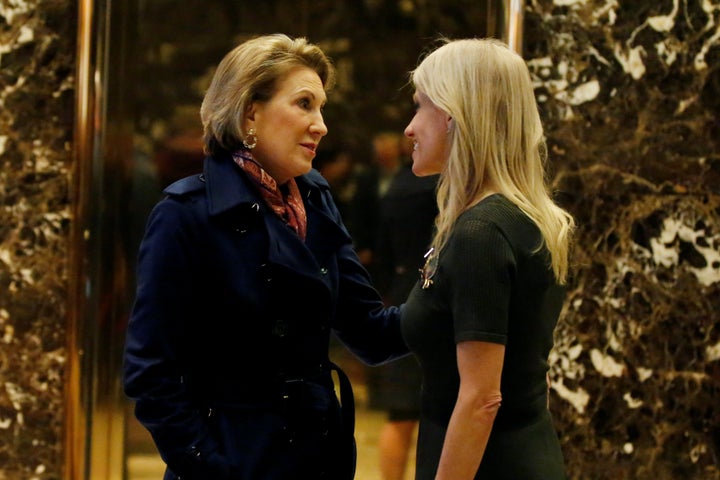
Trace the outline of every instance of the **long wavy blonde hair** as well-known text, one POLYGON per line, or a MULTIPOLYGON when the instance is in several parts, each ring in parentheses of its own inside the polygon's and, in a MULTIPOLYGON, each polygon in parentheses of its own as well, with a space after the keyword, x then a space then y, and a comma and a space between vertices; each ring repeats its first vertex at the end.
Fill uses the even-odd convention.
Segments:
POLYGON ((457 218, 480 198, 486 185, 492 185, 536 223, 551 255, 552 268, 558 283, 566 283, 569 269, 569 249, 575 225, 572 216, 554 202, 547 183, 546 170, 547 154, 542 126, 527 65, 520 56, 498 39, 441 39, 442 45, 426 56, 410 74, 411 83, 454 120, 449 135, 449 157, 440 177, 437 194, 439 214, 436 220, 436 232, 431 245, 440 253, 446 243, 457 218))

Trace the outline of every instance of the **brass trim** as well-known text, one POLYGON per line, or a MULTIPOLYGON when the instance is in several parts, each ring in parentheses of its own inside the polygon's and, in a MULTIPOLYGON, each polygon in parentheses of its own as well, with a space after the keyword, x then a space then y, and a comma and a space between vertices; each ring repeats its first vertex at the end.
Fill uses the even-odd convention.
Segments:
POLYGON ((86 277, 85 257, 88 217, 88 206, 87 195, 91 172, 93 145, 93 130, 92 119, 94 112, 92 80, 95 67, 93 60, 93 0, 80 0, 78 4, 78 24, 77 41, 74 146, 70 183, 72 216, 73 220, 70 234, 68 279, 69 299, 67 330, 66 398, 65 433, 65 478, 73 480, 85 480, 88 467, 86 452, 88 413, 88 394, 83 387, 84 364, 83 359, 84 319, 86 315, 85 289, 86 277))
POLYGON ((524 12, 525 4, 524 0, 504 0, 505 17, 506 21, 505 26, 504 38, 510 48, 522 55, 523 49, 523 30, 524 12))
MULTIPOLYGON (((105 0, 81 0, 78 4, 75 117, 73 160, 70 176, 72 219, 69 250, 67 361, 65 444, 65 473, 68 480, 122 480, 125 475, 124 449, 125 403, 120 383, 120 363, 118 349, 121 342, 117 329, 124 309, 118 294, 126 287, 125 270, 117 265, 124 265, 113 228, 123 202, 116 197, 121 189, 107 188, 118 183, 113 176, 122 158, 117 139, 113 141, 110 132, 118 130, 119 119, 110 119, 109 105, 113 97, 108 86, 108 80, 121 66, 110 64, 113 28, 111 13, 120 19, 129 5, 105 0)), ((123 98, 115 98, 114 103, 121 102, 123 98)), ((116 28, 116 33, 122 33, 122 28, 116 28)), ((123 45, 114 45, 121 50, 123 45)))

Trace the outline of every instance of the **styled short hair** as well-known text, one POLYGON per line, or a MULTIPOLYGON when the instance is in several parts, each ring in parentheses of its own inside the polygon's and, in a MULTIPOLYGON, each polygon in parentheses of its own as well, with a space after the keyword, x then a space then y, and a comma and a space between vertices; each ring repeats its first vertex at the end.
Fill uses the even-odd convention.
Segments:
POLYGON ((329 91, 334 85, 335 71, 331 61, 319 47, 310 43, 304 37, 292 38, 284 34, 277 33, 255 37, 242 43, 229 52, 218 65, 202 103, 200 114, 204 131, 203 139, 205 152, 211 154, 234 151, 240 148, 246 132, 242 132, 242 122, 244 115, 254 101, 268 101, 275 92, 279 81, 296 67, 308 67, 318 74, 325 90, 329 91))

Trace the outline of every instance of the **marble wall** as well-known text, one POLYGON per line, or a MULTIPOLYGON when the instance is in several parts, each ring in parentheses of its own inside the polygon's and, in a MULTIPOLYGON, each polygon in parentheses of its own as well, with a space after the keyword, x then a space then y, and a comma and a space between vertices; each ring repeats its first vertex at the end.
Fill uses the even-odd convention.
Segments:
POLYGON ((70 214, 69 185, 74 107, 75 29, 76 8, 73 1, 62 0, 47 2, 29 0, 1 3, 0 12, 0 479, 16 480, 35 479, 61 479, 63 469, 63 437, 67 291, 67 257, 70 214))
POLYGON ((651 2, 603 0, 538 0, 526 2, 525 53, 536 81, 560 198, 579 221, 575 254, 576 272, 558 331, 558 344, 552 358, 552 406, 572 479, 720 479, 720 135, 720 4, 699 0, 658 0, 651 2))

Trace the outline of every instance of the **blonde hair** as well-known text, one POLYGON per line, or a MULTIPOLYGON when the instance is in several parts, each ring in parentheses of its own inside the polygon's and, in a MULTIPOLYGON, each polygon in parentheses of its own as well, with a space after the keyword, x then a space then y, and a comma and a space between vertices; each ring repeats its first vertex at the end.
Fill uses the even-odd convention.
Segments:
POLYGON ((278 80, 292 70, 300 66, 309 67, 318 74, 326 91, 331 90, 335 80, 335 70, 330 60, 319 47, 309 43, 304 37, 292 38, 286 35, 277 33, 253 38, 237 46, 224 57, 217 67, 202 103, 200 114, 204 131, 203 138, 205 153, 215 154, 225 151, 234 151, 241 147, 245 134, 242 130, 242 121, 246 111, 254 101, 268 101, 275 92, 278 80))
POLYGON ((480 196, 485 185, 491 184, 535 222, 551 255, 552 269, 558 282, 565 283, 568 275, 570 242, 574 228, 574 221, 571 215, 554 203, 548 188, 545 169, 547 155, 542 126, 528 69, 523 59, 500 41, 493 39, 467 39, 455 40, 441 39, 442 45, 425 57, 411 74, 411 82, 437 106, 453 118, 453 123, 449 135, 449 158, 441 174, 437 194, 439 211, 433 245, 439 253, 445 245, 455 221, 480 196))

